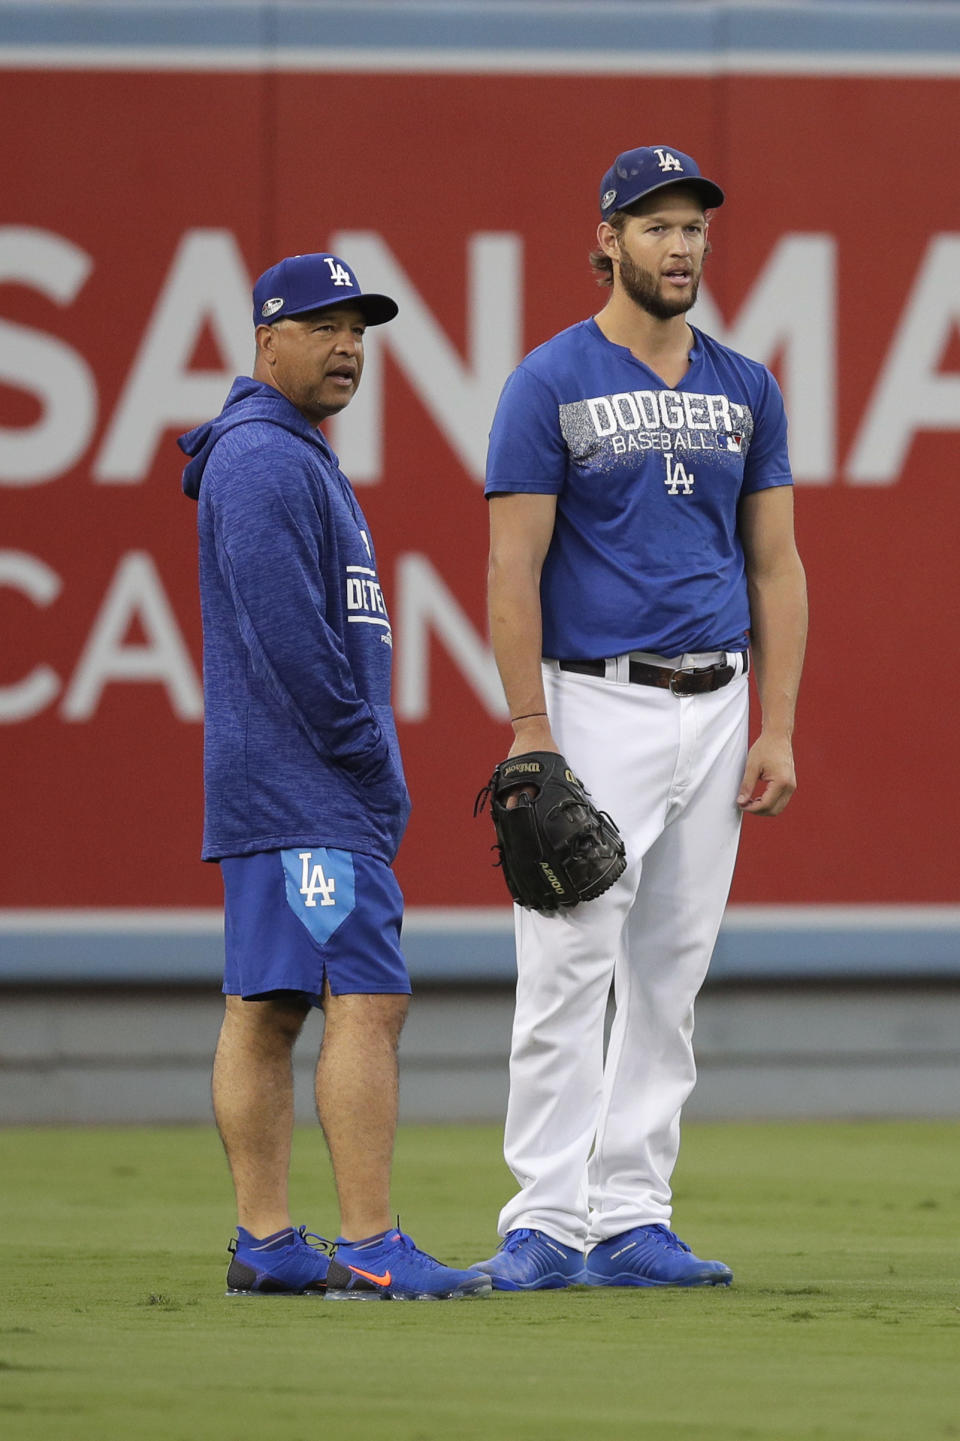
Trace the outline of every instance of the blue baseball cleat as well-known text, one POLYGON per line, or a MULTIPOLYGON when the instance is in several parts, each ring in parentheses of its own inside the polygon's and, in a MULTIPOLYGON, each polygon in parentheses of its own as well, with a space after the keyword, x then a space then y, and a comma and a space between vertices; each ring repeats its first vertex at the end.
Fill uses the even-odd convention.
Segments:
POLYGON ((488 1260, 476 1264, 475 1268, 491 1276, 494 1289, 510 1291, 545 1289, 558 1289, 586 1282, 583 1253, 556 1240, 542 1231, 519 1227, 508 1232, 498 1252, 488 1260))
POLYGON ((306 1295, 324 1296, 326 1289, 330 1243, 301 1227, 291 1228, 260 1240, 241 1227, 227 1245, 232 1257, 227 1276, 227 1296, 306 1295))
POLYGON ((682 1287, 730 1285, 733 1279, 732 1270, 720 1261, 702 1260, 693 1254, 690 1247, 661 1223, 637 1227, 596 1245, 588 1254, 586 1260, 586 1282, 593 1286, 636 1287, 673 1286, 682 1287))
POLYGON ((380 1236, 352 1243, 339 1238, 327 1277, 327 1298, 331 1300, 352 1299, 423 1300, 468 1298, 488 1294, 492 1289, 490 1279, 475 1269, 459 1270, 446 1266, 416 1247, 411 1237, 398 1230, 391 1230, 380 1236))

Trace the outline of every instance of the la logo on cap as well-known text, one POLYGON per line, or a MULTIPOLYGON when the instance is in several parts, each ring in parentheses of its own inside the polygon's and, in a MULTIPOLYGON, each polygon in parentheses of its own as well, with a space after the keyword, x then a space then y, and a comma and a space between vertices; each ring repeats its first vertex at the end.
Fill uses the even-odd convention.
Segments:
POLYGON ((332 256, 328 256, 324 258, 330 270, 330 276, 332 285, 353 287, 354 283, 353 278, 349 270, 332 256))

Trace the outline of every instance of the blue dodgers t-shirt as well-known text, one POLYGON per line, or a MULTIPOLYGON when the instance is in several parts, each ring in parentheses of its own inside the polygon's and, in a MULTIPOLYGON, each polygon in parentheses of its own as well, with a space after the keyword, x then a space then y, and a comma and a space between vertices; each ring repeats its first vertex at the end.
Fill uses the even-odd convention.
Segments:
POLYGON ((608 341, 592 318, 562 332, 529 354, 507 379, 491 429, 485 493, 525 492, 558 495, 556 525, 542 573, 543 655, 555 658, 599 658, 641 649, 673 657, 684 652, 744 648, 750 625, 743 551, 736 525, 740 497, 762 489, 792 484, 786 441, 786 418, 780 389, 770 371, 696 330, 687 374, 672 390, 626 348, 608 341))

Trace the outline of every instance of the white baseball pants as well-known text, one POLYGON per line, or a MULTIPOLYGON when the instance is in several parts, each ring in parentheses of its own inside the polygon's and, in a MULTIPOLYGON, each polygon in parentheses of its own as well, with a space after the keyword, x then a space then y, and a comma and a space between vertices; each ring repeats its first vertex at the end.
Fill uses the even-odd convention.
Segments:
MULTIPOLYGON (((741 816, 735 804, 747 749, 748 680, 742 673, 717 692, 685 697, 626 680, 626 658, 607 663, 608 678, 559 671, 556 662, 544 662, 547 707, 557 745, 598 806, 614 817, 626 845, 628 868, 612 889, 594 901, 547 915, 515 907, 518 972, 504 1155, 521 1189, 499 1214, 499 1234, 520 1226, 539 1229, 580 1250, 641 1224, 670 1223, 671 1179, 679 1148, 681 1109, 697 1078, 692 1045, 694 1002, 706 974, 732 880, 741 816), (615 1000, 615 1016, 605 1059, 603 1034, 611 983, 615 1000)), ((683 656, 686 666, 707 665, 717 656, 683 656)))

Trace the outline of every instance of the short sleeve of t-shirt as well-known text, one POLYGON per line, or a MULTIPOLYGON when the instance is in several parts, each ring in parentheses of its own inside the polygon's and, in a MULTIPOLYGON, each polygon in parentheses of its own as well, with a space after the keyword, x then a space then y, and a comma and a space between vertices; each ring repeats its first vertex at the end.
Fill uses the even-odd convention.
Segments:
POLYGON ((508 378, 503 388, 490 432, 487 461, 485 493, 489 495, 503 492, 558 493, 563 486, 567 465, 567 450, 558 422, 558 401, 547 385, 521 364, 508 378))
POLYGON ((782 394, 775 378, 769 370, 759 367, 759 381, 752 442, 745 459, 741 496, 765 489, 793 484, 787 446, 787 419, 782 394))

